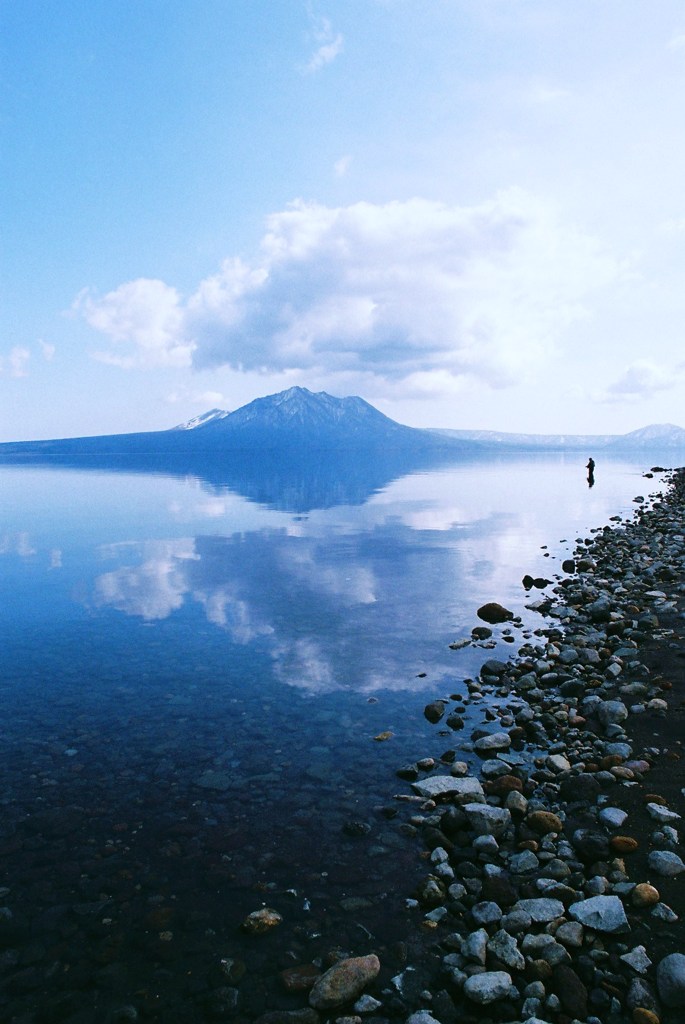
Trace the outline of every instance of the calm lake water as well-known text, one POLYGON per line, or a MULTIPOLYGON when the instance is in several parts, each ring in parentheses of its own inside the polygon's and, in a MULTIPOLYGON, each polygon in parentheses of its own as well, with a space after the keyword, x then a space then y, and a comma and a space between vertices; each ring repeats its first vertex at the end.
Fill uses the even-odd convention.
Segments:
MULTIPOLYGON (((641 479, 648 462, 599 461, 594 488, 588 489, 581 456, 507 456, 408 472, 368 468, 353 478, 312 467, 298 480, 257 470, 204 476, 1 465, 1 671, 0 902, 10 913, 0 920, 0 968, 9 980, 0 1001, 0 1016, 19 1018, 22 1007, 44 1007, 45 1019, 76 1020, 129 1003, 151 1019, 200 1021, 220 987, 236 982, 222 960, 245 962, 241 1009, 249 1016, 290 997, 276 993, 275 971, 337 945, 357 953, 401 937, 414 921, 403 903, 422 871, 420 844, 407 835, 405 806, 392 798, 411 791, 394 773, 408 761, 456 747, 471 732, 445 734, 422 717, 427 701, 455 693, 488 656, 506 657, 518 649, 495 627, 496 650, 448 647, 478 624, 476 609, 489 599, 503 603, 524 619, 515 637, 546 622, 524 606, 534 597, 520 585, 523 574, 553 578, 580 536, 635 508, 633 497, 656 490, 659 481, 641 479), (279 910, 285 923, 266 936, 250 938, 239 929, 246 914, 266 904, 279 910)), ((482 709, 473 707, 469 724, 482 724, 482 709)))

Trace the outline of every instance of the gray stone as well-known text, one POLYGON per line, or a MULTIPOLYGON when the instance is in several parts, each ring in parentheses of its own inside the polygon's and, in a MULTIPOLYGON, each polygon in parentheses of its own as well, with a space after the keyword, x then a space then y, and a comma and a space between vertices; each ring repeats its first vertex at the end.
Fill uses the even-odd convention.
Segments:
POLYGON ((644 946, 640 945, 627 953, 620 956, 620 959, 628 965, 639 974, 645 975, 652 964, 644 946))
POLYGON ((674 852, 662 850, 656 850, 650 852, 648 859, 650 869, 665 877, 674 877, 685 871, 685 865, 680 857, 674 852))
MULTIPOLYGON (((353 1006, 355 1013, 362 1014, 372 1013, 381 1008, 382 1004, 380 1001, 368 994, 363 994, 353 1006)), ((429 1020, 425 1021, 425 1024, 429 1024, 432 1019, 428 1013, 429 1020)))
POLYGON ((561 754, 554 754, 547 757, 546 762, 546 766, 556 773, 563 773, 571 770, 571 765, 567 758, 561 754))
POLYGON ((659 995, 664 1004, 671 1008, 680 1008, 685 1007, 685 955, 676 952, 668 955, 660 962, 657 968, 657 984, 659 995))
POLYGON ((608 827, 613 828, 618 828, 622 826, 626 820, 628 816, 627 812, 619 808, 611 807, 605 807, 600 811, 599 818, 602 823, 608 827))
POLYGON ((539 861, 535 854, 530 850, 525 850, 513 855, 509 858, 508 867, 513 874, 525 874, 535 872, 539 867, 539 861))
POLYGON ((486 1005, 508 996, 512 986, 511 976, 507 972, 497 971, 477 974, 468 978, 464 985, 464 994, 470 999, 480 1005, 486 1005))
POLYGON ((524 954, 534 960, 543 960, 552 966, 571 961, 567 950, 551 935, 544 933, 535 935, 527 934, 521 942, 521 949, 524 954))
POLYGON ((483 835, 488 834, 497 837, 503 834, 511 822, 511 814, 508 809, 479 803, 466 803, 463 808, 472 829, 478 834, 483 835))
POLYGON ((502 910, 495 902, 489 901, 484 901, 474 905, 471 909, 471 914, 476 925, 481 926, 497 922, 501 920, 502 916, 502 910))
MULTIPOLYGON (((420 1010, 410 1015, 407 1019, 406 1024, 439 1024, 439 1022, 432 1016, 428 1010, 420 1010)), ((378 1007, 380 1007, 381 1003, 377 1003, 378 1007)))
POLYGON ((657 999, 655 994, 649 984, 642 978, 636 977, 631 980, 626 996, 626 1006, 628 1010, 633 1010, 639 1007, 653 1011, 657 1011, 657 999))
POLYGON ((506 672, 508 667, 507 663, 494 659, 490 659, 481 666, 480 673, 481 675, 489 675, 500 676, 506 672))
POLYGON ((523 970, 525 966, 525 958, 518 948, 518 945, 513 936, 503 929, 500 929, 488 942, 487 946, 488 952, 506 966, 515 970, 523 970))
POLYGON ((621 900, 615 895, 598 895, 571 905, 569 909, 569 915, 583 925, 601 932, 613 933, 628 930, 629 926, 621 900))
POLYGON ((559 899, 542 897, 519 900, 513 909, 516 910, 521 910, 530 915, 532 921, 539 924, 548 923, 564 915, 565 911, 564 905, 559 899))
POLYGON ((432 799, 441 796, 451 796, 455 803, 485 803, 485 795, 480 781, 473 777, 457 777, 450 775, 435 775, 418 782, 412 783, 412 788, 421 796, 432 799))
POLYGON ((651 818, 661 824, 666 824, 670 825, 681 820, 681 816, 675 812, 664 806, 656 803, 647 803, 646 808, 651 818))
POLYGON ((508 750, 511 745, 511 740, 509 734, 505 732, 498 732, 480 738, 474 742, 474 747, 477 752, 481 754, 508 750))
POLYGON ((571 921, 564 921, 555 932, 555 938, 568 948, 580 949, 583 944, 584 931, 583 927, 579 922, 571 921))
POLYGON ((461 942, 461 952, 465 959, 471 962, 484 965, 486 961, 487 950, 488 934, 484 928, 481 928, 471 933, 461 942))

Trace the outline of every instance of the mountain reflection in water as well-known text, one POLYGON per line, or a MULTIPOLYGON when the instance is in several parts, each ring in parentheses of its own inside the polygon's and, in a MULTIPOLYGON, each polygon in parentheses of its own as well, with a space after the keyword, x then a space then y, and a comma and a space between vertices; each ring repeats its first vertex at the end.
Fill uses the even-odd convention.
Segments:
MULTIPOLYGON (((16 933, 27 940, 26 962, 7 963, 9 983, 0 997, 2 1019, 69 1019, 106 1020, 125 1003, 151 1021, 200 1021, 215 989, 226 984, 218 965, 234 958, 250 965, 239 992, 242 1017, 249 1020, 284 998, 277 974, 289 949, 303 962, 324 957, 333 945, 359 952, 377 948, 395 968, 390 951, 415 923, 403 902, 425 869, 418 846, 402 829, 404 816, 391 797, 410 788, 394 776, 399 765, 456 748, 485 722, 486 702, 473 700, 464 711, 465 728, 446 736, 423 718, 427 700, 456 694, 492 652, 476 645, 450 651, 451 640, 469 635, 481 603, 498 599, 524 618, 524 628, 510 628, 510 640, 542 624, 520 583, 523 573, 552 578, 578 535, 631 508, 634 493, 645 490, 638 465, 603 462, 589 491, 582 459, 512 456, 393 472, 386 459, 374 465, 307 465, 195 467, 114 470, 84 458, 78 467, 1 464, 3 515, 0 537, 0 623, 3 639, 1 769, 0 882, 16 933), (245 937, 240 922, 267 900, 285 919, 274 936, 245 937)), ((496 656, 507 658, 506 627, 495 630, 496 656)))

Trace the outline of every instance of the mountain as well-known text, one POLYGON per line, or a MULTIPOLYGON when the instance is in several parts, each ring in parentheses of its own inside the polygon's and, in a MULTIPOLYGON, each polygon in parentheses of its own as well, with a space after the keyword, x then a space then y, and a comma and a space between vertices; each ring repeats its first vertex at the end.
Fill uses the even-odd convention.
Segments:
POLYGON ((432 433, 466 443, 475 443, 488 450, 547 451, 585 451, 589 454, 602 450, 619 452, 656 451, 676 451, 685 450, 685 430, 673 424, 655 424, 621 435, 604 434, 598 435, 579 435, 559 434, 541 435, 478 430, 432 429, 432 433))
POLYGON ((295 451, 305 448, 312 450, 357 451, 389 450, 424 452, 461 452, 474 446, 433 432, 404 426, 389 418, 359 397, 335 398, 324 392, 313 393, 303 387, 293 387, 280 393, 255 400, 231 413, 214 410, 169 430, 161 431, 0 444, 0 455, 62 456, 93 455, 214 455, 243 451, 295 451))
POLYGON ((255 400, 231 413, 216 408, 173 428, 161 431, 0 444, 0 457, 78 457, 82 455, 153 460, 168 456, 177 459, 214 461, 241 453, 258 453, 262 461, 268 453, 291 458, 298 452, 398 453, 436 456, 465 456, 494 451, 582 451, 588 455, 601 451, 664 453, 685 449, 685 429, 669 424, 649 426, 624 435, 536 435, 482 431, 419 429, 406 426, 391 419, 359 397, 336 398, 324 392, 314 393, 302 387, 292 387, 282 392, 255 400))
POLYGON ((613 446, 632 450, 640 448, 651 448, 655 447, 680 449, 685 448, 685 430, 677 425, 669 424, 654 424, 625 434, 614 440, 613 446))
POLYGON ((336 398, 324 392, 313 393, 303 387, 293 387, 280 393, 255 400, 220 420, 216 418, 196 429, 197 442, 203 446, 266 450, 285 446, 289 448, 306 446, 321 449, 361 449, 386 447, 404 449, 450 447, 450 439, 438 438, 424 431, 399 424, 359 397, 336 398))

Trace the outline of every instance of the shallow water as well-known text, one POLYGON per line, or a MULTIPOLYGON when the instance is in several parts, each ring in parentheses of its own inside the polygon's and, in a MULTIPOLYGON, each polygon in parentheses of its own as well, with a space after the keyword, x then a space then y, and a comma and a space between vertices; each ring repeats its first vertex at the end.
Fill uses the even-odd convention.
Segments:
MULTIPOLYGON (((405 805, 392 797, 411 790, 393 774, 403 763, 444 751, 469 735, 429 725, 421 713, 428 700, 458 692, 493 651, 473 646, 455 652, 448 644, 471 633, 480 604, 495 599, 522 617, 521 627, 495 631, 499 658, 514 652, 523 632, 543 625, 520 581, 524 573, 553 579, 574 542, 615 515, 631 515, 634 496, 656 490, 640 462, 605 461, 588 489, 581 460, 570 456, 510 456, 424 469, 393 478, 372 471, 349 487, 331 471, 301 487, 252 471, 246 497, 230 478, 39 467, 1 466, 0 615, 2 629, 0 891, 12 917, 0 922, 0 968, 8 980, 0 1006, 16 1017, 24 1004, 48 1019, 72 1019, 130 1002, 152 1019, 200 1020, 217 986, 231 985, 221 959, 240 958, 248 968, 240 986, 243 1012, 254 1016, 268 1005, 291 1005, 272 980, 275 970, 336 945, 357 952, 400 938, 413 922, 403 902, 421 871, 420 850, 407 835, 405 805), (239 927, 246 914, 266 903, 281 912, 285 923, 265 937, 246 937, 239 927)), ((482 724, 482 707, 470 708, 467 723, 482 724)))

